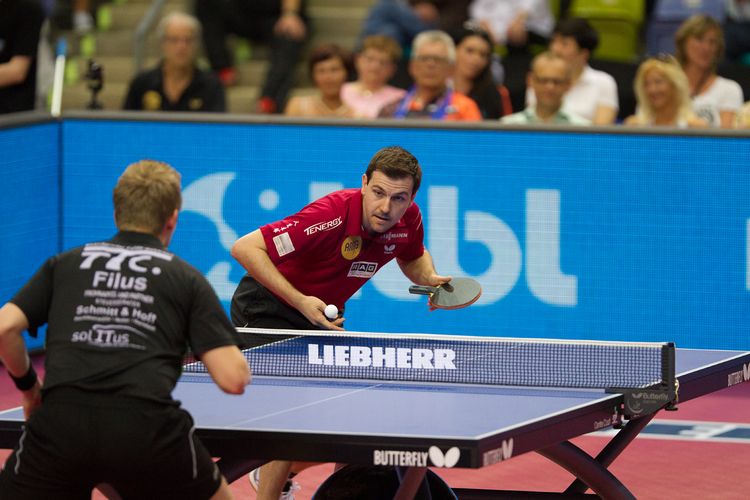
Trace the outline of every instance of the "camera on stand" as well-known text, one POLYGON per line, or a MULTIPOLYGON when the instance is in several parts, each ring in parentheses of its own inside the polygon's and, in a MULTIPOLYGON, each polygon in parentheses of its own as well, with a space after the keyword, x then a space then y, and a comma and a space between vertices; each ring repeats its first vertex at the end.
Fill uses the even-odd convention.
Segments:
POLYGON ((98 101, 97 95, 102 89, 104 84, 103 79, 103 67, 92 59, 89 58, 87 71, 84 77, 87 83, 88 88, 91 92, 91 99, 87 106, 87 109, 97 110, 103 108, 102 104, 98 101))

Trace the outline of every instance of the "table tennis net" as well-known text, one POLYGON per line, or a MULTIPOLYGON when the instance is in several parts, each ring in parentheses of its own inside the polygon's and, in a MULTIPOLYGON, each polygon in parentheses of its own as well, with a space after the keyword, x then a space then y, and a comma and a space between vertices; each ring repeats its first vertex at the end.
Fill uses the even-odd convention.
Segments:
MULTIPOLYGON (((242 329, 237 330, 247 345, 260 344, 243 350, 254 376, 314 377, 419 382, 485 384, 511 386, 584 388, 608 388, 612 387, 641 388, 667 382, 674 374, 674 344, 567 341, 547 339, 520 339, 408 334, 326 333, 315 331, 242 329)), ((184 373, 206 373, 206 367, 196 360, 183 366, 184 373)))

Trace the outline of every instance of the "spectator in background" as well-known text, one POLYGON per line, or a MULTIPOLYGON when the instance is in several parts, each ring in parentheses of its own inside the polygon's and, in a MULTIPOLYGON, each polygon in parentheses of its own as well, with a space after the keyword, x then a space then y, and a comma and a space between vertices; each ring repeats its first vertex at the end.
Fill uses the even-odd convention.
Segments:
POLYGON ((732 61, 741 61, 745 57, 750 57, 750 0, 727 0, 726 19, 724 25, 724 30, 726 41, 726 54, 728 59, 732 61))
POLYGON ((305 0, 196 0, 195 7, 196 15, 203 25, 203 40, 206 53, 212 67, 226 86, 234 85, 237 80, 237 73, 232 61, 232 57, 226 45, 226 38, 229 33, 245 37, 253 41, 270 42, 269 66, 255 111, 262 113, 276 113, 284 109, 288 94, 294 84, 294 72, 308 33, 307 21, 304 12, 305 0))
POLYGON ((736 121, 735 126, 739 129, 750 129, 750 100, 743 105, 736 117, 736 121))
POLYGON ((417 34, 423 31, 437 28, 440 17, 439 11, 433 2, 429 1, 403 0, 379 0, 370 10, 364 21, 361 35, 363 39, 368 36, 378 34, 386 35, 395 40, 400 46, 405 48, 409 46, 417 34))
POLYGON ((456 61, 453 76, 453 86, 454 90, 468 96, 474 100, 480 111, 483 119, 497 119, 506 114, 507 105, 504 101, 493 78, 490 68, 493 46, 489 33, 475 23, 467 22, 459 31, 454 34, 454 40, 456 44, 456 61))
POLYGON ((743 93, 738 83, 717 75, 716 69, 724 54, 724 40, 720 24, 710 16, 698 14, 686 19, 675 34, 676 55, 688 79, 690 96, 693 102, 693 109, 698 116, 704 119, 713 127, 733 128, 736 114, 742 105, 743 93))
POLYGON ((357 74, 357 80, 343 84, 341 92, 341 97, 344 103, 351 108, 357 117, 370 118, 376 118, 382 107, 386 104, 402 98, 406 92, 402 89, 391 86, 387 83, 394 74, 402 53, 401 49, 394 39, 384 35, 373 35, 364 39, 360 50, 355 59, 355 66, 357 74))
POLYGON ((156 30, 161 44, 162 59, 155 68, 142 72, 134 78, 130 85, 123 108, 127 110, 160 111, 210 111, 221 112, 226 111, 225 96, 224 90, 218 78, 212 73, 199 69, 196 64, 201 28, 197 19, 188 14, 176 12, 164 17, 156 30))
POLYGON ((381 34, 393 38, 402 48, 403 58, 397 65, 396 72, 389 82, 393 85, 403 88, 407 88, 413 83, 408 70, 408 63, 411 57, 410 51, 415 37, 420 32, 438 29, 447 32, 451 32, 458 28, 468 18, 468 4, 470 0, 379 0, 369 12, 363 24, 363 29, 360 35, 360 41, 371 35, 381 34))
POLYGON ((554 20, 548 0, 473 0, 469 6, 469 15, 471 20, 479 23, 492 37, 495 44, 504 45, 510 47, 525 47, 530 43, 536 42, 546 45, 552 32, 554 20))
MULTIPOLYGON (((605 125, 614 123, 619 107, 617 84, 612 76, 604 72, 591 68, 588 63, 591 55, 598 45, 598 34, 587 20, 580 18, 569 18, 560 21, 555 27, 549 49, 567 61, 572 71, 571 86, 564 98, 564 109, 590 121, 595 125, 605 125)), ((527 105, 534 105, 536 101, 533 89, 527 89, 527 105)))
POLYGON ((625 120, 625 125, 638 126, 667 126, 680 128, 709 126, 706 121, 697 117, 693 111, 688 89, 688 81, 678 62, 674 57, 668 55, 648 59, 640 65, 635 78, 634 87, 638 105, 636 114, 629 117, 625 120))
POLYGON ((378 34, 386 35, 394 39, 404 50, 408 50, 417 34, 423 31, 435 29, 441 29, 445 31, 451 31, 459 27, 467 18, 469 0, 379 0, 376 4, 371 8, 363 24, 362 32, 360 36, 362 40, 368 36, 378 34))
POLYGON ((95 22, 91 13, 90 0, 73 0, 73 7, 72 24, 75 32, 80 35, 91 32, 95 26, 95 22))
POLYGON ((455 62, 455 46, 450 36, 443 31, 433 30, 420 33, 414 40, 409 68, 414 84, 403 98, 385 106, 380 113, 380 117, 407 118, 421 118, 437 120, 466 120, 470 121, 481 120, 481 114, 475 101, 449 87, 449 78, 452 73, 455 62))
POLYGON ((589 121, 569 111, 563 109, 564 97, 570 87, 572 75, 572 71, 566 60, 550 51, 538 54, 532 61, 531 68, 527 75, 527 86, 534 91, 536 102, 522 111, 502 118, 500 123, 509 124, 549 124, 590 125, 589 121))
POLYGON ((0 5, 0 114, 30 110, 34 109, 36 94, 36 81, 37 51, 41 27, 44 20, 44 13, 39 0, 1 0, 0 5))
POLYGON ((312 50, 308 59, 308 69, 310 78, 318 89, 318 94, 313 95, 292 97, 285 110, 285 115, 301 117, 335 117, 350 118, 354 116, 353 110, 342 101, 341 90, 349 75, 353 73, 350 54, 336 44, 327 44, 319 46, 312 50))

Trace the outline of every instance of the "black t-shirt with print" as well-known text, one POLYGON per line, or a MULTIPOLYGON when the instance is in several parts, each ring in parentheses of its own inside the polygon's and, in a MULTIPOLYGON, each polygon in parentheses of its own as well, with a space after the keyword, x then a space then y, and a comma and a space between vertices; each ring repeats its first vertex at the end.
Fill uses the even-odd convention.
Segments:
POLYGON ((213 348, 237 344, 236 334, 211 286, 199 271, 165 249, 154 235, 121 231, 110 241, 88 244, 50 258, 12 300, 26 315, 32 332, 47 322, 45 394, 59 387, 71 387, 87 391, 121 395, 174 404, 171 393, 181 372, 181 362, 188 347, 198 355, 213 348))

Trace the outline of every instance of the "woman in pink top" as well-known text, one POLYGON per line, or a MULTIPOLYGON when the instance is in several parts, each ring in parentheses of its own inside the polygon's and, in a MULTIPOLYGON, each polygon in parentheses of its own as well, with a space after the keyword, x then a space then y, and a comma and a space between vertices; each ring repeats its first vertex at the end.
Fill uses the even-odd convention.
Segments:
POLYGON ((343 102, 352 109, 357 117, 368 118, 376 118, 382 106, 402 98, 405 94, 405 90, 388 85, 387 83, 393 75, 395 71, 402 52, 400 46, 390 37, 383 35, 372 35, 363 40, 362 47, 355 60, 358 80, 344 84, 341 95, 343 102))

